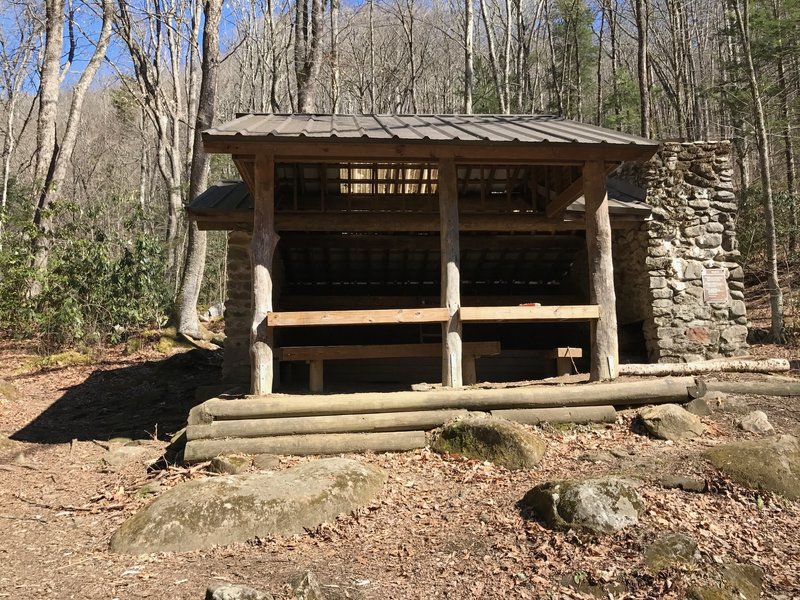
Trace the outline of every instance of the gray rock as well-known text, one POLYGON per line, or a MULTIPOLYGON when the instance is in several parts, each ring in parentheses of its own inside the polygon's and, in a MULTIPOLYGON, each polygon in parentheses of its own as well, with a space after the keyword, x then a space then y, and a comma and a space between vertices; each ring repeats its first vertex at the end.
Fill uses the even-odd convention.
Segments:
POLYGON ((551 481, 540 484, 529 491, 522 500, 520 504, 523 509, 528 511, 550 528, 560 530, 572 529, 577 531, 595 533, 611 533, 637 523, 644 506, 633 481, 612 477, 569 480, 551 481))
POLYGON ((18 400, 20 396, 18 388, 14 385, 9 382, 0 379, 0 400, 14 401, 18 400))
POLYGON ((722 392, 713 391, 707 393, 704 397, 711 409, 729 413, 738 413, 748 411, 749 407, 748 401, 743 397, 732 395, 722 392))
POLYGON ((649 569, 657 571, 681 565, 688 565, 696 563, 700 557, 697 542, 685 535, 676 533, 664 535, 658 538, 645 552, 645 562, 649 569))
POLYGON ((800 499, 800 444, 797 438, 791 435, 776 435, 748 441, 719 445, 705 452, 704 456, 717 468, 739 483, 750 488, 779 493, 792 500, 800 499))
POLYGON ((696 398, 683 405, 683 408, 690 413, 700 417, 713 415, 713 413, 708 403, 704 397, 696 398))
POLYGON ((246 541, 256 537, 298 534, 321 523, 333 521, 339 514, 350 512, 369 503, 379 492, 386 480, 386 474, 376 467, 348 459, 329 458, 312 461, 278 473, 233 475, 209 478, 183 483, 162 494, 149 505, 123 523, 111 538, 111 549, 116 552, 135 554, 168 551, 186 551, 246 541))
POLYGON ((115 468, 119 468, 135 462, 145 464, 149 462, 148 458, 152 458, 152 453, 150 448, 137 444, 134 442, 130 442, 120 446, 112 446, 104 455, 102 460, 109 466, 115 468))
POLYGON ((206 593, 205 600, 274 600, 271 594, 259 591, 247 586, 231 584, 226 582, 215 582, 208 586, 206 593))
POLYGON ((222 474, 227 474, 234 475, 242 473, 249 467, 251 460, 249 457, 241 455, 223 455, 212 458, 209 467, 210 471, 222 474))
POLYGON ((546 447, 544 440, 532 431, 517 423, 500 418, 488 416, 468 416, 462 419, 451 421, 435 432, 430 446, 435 452, 458 454, 483 460, 487 460, 510 469, 525 469, 535 467, 543 457, 546 447))
POLYGON ((315 574, 311 571, 306 572, 297 577, 292 587, 292 593, 294 599, 301 600, 324 600, 325 598, 322 588, 315 574))
POLYGON ((751 433, 770 433, 775 430, 769 421, 767 416, 763 411, 757 410, 749 413, 740 419, 737 423, 738 428, 751 433))
POLYGON ((739 598, 743 597, 747 600, 758 600, 761 596, 763 584, 764 573, 762 569, 756 565, 743 563, 728 563, 722 565, 720 570, 724 583, 724 587, 731 591, 739 598))
POLYGON ((705 427, 701 422, 699 418, 676 404, 664 404, 646 408, 639 412, 638 417, 639 422, 649 434, 656 438, 675 441, 697 437, 705 433, 705 427))
POLYGON ((615 458, 611 453, 604 451, 594 451, 585 453, 579 456, 579 459, 586 462, 597 463, 607 462, 611 461, 615 458))
POLYGON ((253 457, 253 465, 258 470, 273 470, 279 466, 280 460, 278 456, 271 454, 259 454, 253 457))
POLYGON ((661 478, 661 484, 664 488, 671 489, 679 489, 685 491, 699 493, 704 493, 708 490, 707 482, 703 479, 688 476, 676 475, 669 475, 661 478))

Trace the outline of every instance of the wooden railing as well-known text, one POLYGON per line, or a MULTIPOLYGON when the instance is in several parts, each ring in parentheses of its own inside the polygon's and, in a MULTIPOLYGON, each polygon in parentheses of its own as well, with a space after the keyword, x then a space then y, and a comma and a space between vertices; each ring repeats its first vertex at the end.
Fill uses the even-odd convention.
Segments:
MULTIPOLYGON (((448 309, 436 307, 434 308, 401 309, 308 311, 284 312, 270 312, 267 317, 267 326, 272 327, 342 325, 391 324, 414 323, 440 323, 448 321, 448 309)), ((460 307, 460 318, 462 322, 514 322, 537 321, 591 321, 599 318, 599 307, 595 305, 561 305, 559 306, 508 306, 460 307)))

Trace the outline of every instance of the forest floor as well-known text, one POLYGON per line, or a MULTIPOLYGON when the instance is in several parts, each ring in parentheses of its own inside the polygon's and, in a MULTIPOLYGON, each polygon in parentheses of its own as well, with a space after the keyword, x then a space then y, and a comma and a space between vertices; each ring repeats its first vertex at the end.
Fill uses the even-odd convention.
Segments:
MULTIPOLYGON (((700 439, 676 443, 654 440, 632 431, 633 411, 621 411, 617 424, 541 429, 549 447, 542 463, 533 471, 509 471, 488 463, 434 454, 428 450, 352 457, 384 468, 390 479, 371 506, 300 536, 254 540, 248 543, 202 551, 135 556, 111 554, 107 545, 115 529, 155 494, 188 479, 205 476, 201 466, 189 468, 161 464, 148 469, 142 460, 113 465, 106 462, 115 437, 140 439, 143 459, 154 460, 163 454, 168 438, 183 425, 197 385, 214 382, 219 374, 218 355, 198 350, 166 357, 148 348, 126 356, 124 347, 106 347, 92 364, 39 369, 30 367, 34 354, 31 344, 1 342, 0 347, 0 380, 10 383, 0 401, 0 598, 29 599, 159 598, 201 600, 207 585, 216 580, 247 584, 282 597, 291 578, 310 568, 336 598, 579 598, 590 584, 616 584, 615 598, 683 598, 692 584, 709 581, 712 566, 727 562, 752 562, 765 570, 765 597, 800 598, 800 503, 743 489, 720 476, 700 457, 703 450, 720 442, 756 437, 735 429, 736 415, 722 411, 704 419, 709 432, 700 439), (544 480, 617 473, 641 478, 646 511, 638 525, 604 538, 587 538, 549 531, 537 522, 524 519, 516 504, 530 488, 544 480), (697 541, 703 559, 698 565, 650 573, 644 565, 643 552, 657 535, 681 531, 697 541), (665 489, 658 483, 665 474, 694 475, 708 480, 711 490, 701 494, 665 489)), ((800 434, 800 407, 794 399, 750 396, 743 400, 751 408, 764 410, 778 433, 800 434)), ((797 343, 787 346, 754 346, 754 355, 799 357, 797 343)), ((282 458, 279 468, 286 468, 310 458, 282 458)))

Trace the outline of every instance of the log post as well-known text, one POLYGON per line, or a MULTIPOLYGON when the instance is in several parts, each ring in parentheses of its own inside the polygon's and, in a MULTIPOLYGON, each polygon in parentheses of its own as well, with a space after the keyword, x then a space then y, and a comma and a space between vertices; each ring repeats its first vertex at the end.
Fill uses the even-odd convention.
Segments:
POLYGON ((591 362, 590 379, 594 381, 613 379, 617 377, 619 364, 616 310, 616 303, 612 257, 612 243, 606 182, 606 171, 604 163, 600 161, 585 162, 583 169, 587 247, 590 284, 590 303, 599 305, 599 320, 591 322, 591 362))
POLYGON ((273 309, 273 289, 272 270, 273 258, 278 239, 275 229, 274 200, 274 157, 270 154, 260 154, 255 157, 253 198, 254 208, 254 225, 250 252, 251 258, 253 289, 252 303, 253 317, 250 340, 251 368, 251 390, 253 395, 272 394, 274 371, 272 341, 272 334, 266 323, 267 316, 273 309))
POLYGON ((440 222, 441 272, 441 303, 448 311, 448 320, 442 326, 442 382, 444 386, 458 388, 463 386, 462 363, 462 328, 460 316, 460 270, 459 226, 456 165, 453 157, 440 160, 438 167, 438 182, 440 222))

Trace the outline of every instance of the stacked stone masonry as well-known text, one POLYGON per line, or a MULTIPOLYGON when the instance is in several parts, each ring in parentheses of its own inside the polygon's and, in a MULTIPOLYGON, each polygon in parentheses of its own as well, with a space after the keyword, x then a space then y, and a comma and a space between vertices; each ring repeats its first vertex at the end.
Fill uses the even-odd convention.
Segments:
POLYGON ((250 373, 249 337, 252 318, 251 308, 252 304, 252 283, 249 250, 251 239, 251 233, 239 231, 233 231, 229 234, 228 243, 227 268, 227 296, 225 304, 225 329, 226 337, 223 364, 223 380, 235 382, 249 381, 250 373))
POLYGON ((649 359, 654 362, 681 362, 736 355, 746 348, 747 328, 743 275, 735 230, 737 202, 733 189, 733 172, 730 159, 731 147, 730 142, 690 142, 686 143, 664 143, 655 157, 645 164, 624 165, 621 175, 648 190, 647 203, 654 207, 653 218, 637 230, 620 231, 615 237, 614 252, 620 324, 642 321, 649 359), (723 269, 728 289, 728 301, 721 303, 709 303, 704 300, 703 271, 709 269, 723 269))

